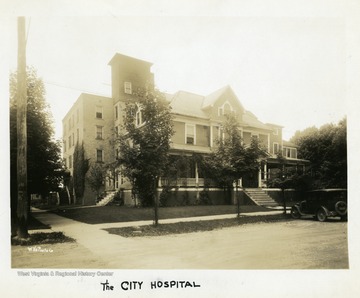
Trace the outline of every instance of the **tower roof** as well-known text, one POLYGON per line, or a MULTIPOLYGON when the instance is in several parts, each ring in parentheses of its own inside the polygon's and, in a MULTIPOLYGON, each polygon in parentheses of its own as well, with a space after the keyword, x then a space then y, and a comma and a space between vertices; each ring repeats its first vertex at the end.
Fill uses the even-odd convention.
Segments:
POLYGON ((118 53, 117 52, 109 62, 108 65, 112 65, 111 66, 118 63, 122 60, 132 61, 134 62, 138 62, 143 64, 147 64, 149 67, 153 65, 153 63, 144 60, 138 59, 133 57, 118 53))

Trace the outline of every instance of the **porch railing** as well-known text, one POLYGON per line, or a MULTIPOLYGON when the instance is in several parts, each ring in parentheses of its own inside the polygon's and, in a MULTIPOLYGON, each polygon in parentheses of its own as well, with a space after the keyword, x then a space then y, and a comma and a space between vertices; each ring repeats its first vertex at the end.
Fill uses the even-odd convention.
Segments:
MULTIPOLYGON (((169 180, 165 178, 162 178, 161 177, 159 186, 169 185, 173 187, 204 187, 205 185, 205 179, 203 178, 198 178, 196 181, 196 178, 179 178, 171 180, 169 180)), ((206 186, 215 186, 215 183, 212 181, 208 179, 207 182, 208 185, 206 186)))

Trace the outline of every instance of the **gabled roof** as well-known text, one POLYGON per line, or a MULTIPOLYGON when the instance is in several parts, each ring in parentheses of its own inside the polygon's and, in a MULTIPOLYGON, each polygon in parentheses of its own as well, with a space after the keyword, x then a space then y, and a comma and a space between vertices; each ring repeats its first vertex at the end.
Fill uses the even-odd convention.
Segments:
POLYGON ((217 99, 223 94, 224 94, 227 89, 230 88, 228 85, 221 88, 205 97, 203 103, 202 108, 206 109, 207 108, 213 106, 217 99))
POLYGON ((296 147, 299 147, 295 144, 291 142, 287 141, 284 140, 283 142, 283 146, 290 147, 298 148, 296 147))
MULTIPOLYGON (((230 86, 226 86, 221 88, 207 96, 204 96, 184 91, 179 91, 173 95, 165 93, 165 97, 170 103, 172 109, 172 113, 177 114, 188 116, 196 117, 205 119, 209 119, 208 108, 211 108, 222 95, 226 92, 231 92, 235 98, 237 98, 230 86)), ((244 111, 242 118, 241 125, 245 127, 251 127, 269 131, 273 131, 273 127, 267 125, 258 120, 256 116, 251 112, 245 110, 240 102, 238 101, 239 105, 244 111)))
MULTIPOLYGON (((179 92, 175 93, 171 99, 170 104, 173 113, 204 118, 208 118, 207 114, 202 110, 202 106, 204 98, 204 97, 200 95, 188 92, 182 91, 177 91, 179 92)), ((168 96, 165 97, 169 98, 168 96)))
POLYGON ((236 95, 232 89, 229 85, 227 85, 210 94, 205 97, 204 100, 202 108, 205 109, 206 109, 213 106, 215 103, 224 93, 229 92, 237 99, 237 102, 241 108, 242 109, 244 110, 244 108, 241 103, 238 99, 236 95))
POLYGON ((248 126, 257 128, 267 130, 272 130, 272 128, 263 123, 257 119, 257 118, 253 113, 249 111, 245 111, 243 115, 243 123, 248 126))

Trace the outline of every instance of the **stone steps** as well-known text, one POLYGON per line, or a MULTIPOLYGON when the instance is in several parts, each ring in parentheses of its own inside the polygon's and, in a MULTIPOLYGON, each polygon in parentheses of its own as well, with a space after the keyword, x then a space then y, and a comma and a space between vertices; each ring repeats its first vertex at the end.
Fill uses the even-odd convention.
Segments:
POLYGON ((116 192, 114 191, 110 192, 108 192, 106 196, 98 202, 97 201, 96 206, 105 206, 111 202, 114 198, 116 192))
POLYGON ((272 207, 279 206, 277 202, 272 199, 266 192, 261 189, 244 189, 245 192, 254 203, 260 206, 267 206, 272 207))

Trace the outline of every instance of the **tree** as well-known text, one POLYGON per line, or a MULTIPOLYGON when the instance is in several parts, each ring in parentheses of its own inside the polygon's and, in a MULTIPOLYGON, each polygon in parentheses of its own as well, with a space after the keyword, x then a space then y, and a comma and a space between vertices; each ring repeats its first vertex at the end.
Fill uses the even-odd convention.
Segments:
POLYGON ((76 143, 76 145, 74 149, 73 162, 73 184, 76 200, 81 199, 79 198, 83 199, 84 192, 85 188, 85 181, 86 173, 88 172, 89 168, 89 159, 85 159, 85 152, 83 143, 79 144, 80 143, 76 143))
POLYGON ((100 191, 104 184, 105 175, 105 171, 106 171, 102 165, 98 163, 96 163, 91 166, 89 174, 87 178, 89 184, 91 188, 96 194, 96 198, 97 200, 100 196, 100 191))
POLYGON ((205 159, 205 163, 208 173, 210 173, 213 179, 219 183, 225 189, 231 190, 235 183, 236 190, 236 194, 238 205, 238 216, 240 212, 239 208, 238 187, 238 181, 246 174, 259 169, 260 163, 260 159, 266 157, 266 152, 259 142, 258 138, 252 138, 250 146, 245 146, 242 139, 238 120, 234 114, 226 114, 226 119, 223 126, 223 139, 218 140, 216 149, 205 159))
MULTIPOLYGON (((64 168, 61 156, 61 147, 60 142, 54 139, 54 134, 52 117, 49 106, 45 98, 45 89, 42 79, 38 77, 34 68, 27 68, 27 166, 28 188, 28 199, 30 204, 30 194, 40 194, 45 197, 50 191, 58 191, 63 176, 64 168)), ((17 143, 16 131, 17 127, 16 119, 17 105, 16 101, 17 95, 17 74, 15 72, 10 75, 10 169, 11 191, 12 223, 15 224, 17 200, 16 187, 17 189, 17 179, 16 175, 17 163, 16 159, 17 143)))
POLYGON ((138 194, 143 206, 149 206, 153 205, 155 208, 155 225, 159 221, 157 216, 158 206, 156 190, 159 177, 163 175, 168 161, 170 145, 170 138, 174 133, 171 114, 171 109, 163 94, 156 90, 148 88, 137 91, 133 100, 126 103, 124 118, 123 133, 119 138, 120 148, 120 152, 119 163, 125 176, 131 181, 134 189, 138 194))
POLYGON ((291 141, 298 145, 298 153, 300 158, 306 159, 311 162, 311 170, 314 181, 314 188, 338 187, 345 188, 347 187, 347 145, 346 134, 347 127, 346 118, 343 118, 337 125, 331 124, 324 125, 318 129, 313 127, 306 129, 302 132, 296 132, 291 141))

